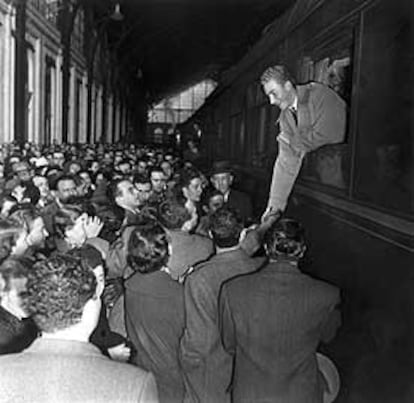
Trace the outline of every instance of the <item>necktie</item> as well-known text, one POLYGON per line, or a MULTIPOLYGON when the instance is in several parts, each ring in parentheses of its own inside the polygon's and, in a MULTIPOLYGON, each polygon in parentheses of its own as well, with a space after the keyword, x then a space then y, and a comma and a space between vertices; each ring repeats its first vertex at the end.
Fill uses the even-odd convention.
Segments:
POLYGON ((296 125, 298 125, 298 123, 297 110, 293 108, 290 108, 290 110, 294 119, 296 125))

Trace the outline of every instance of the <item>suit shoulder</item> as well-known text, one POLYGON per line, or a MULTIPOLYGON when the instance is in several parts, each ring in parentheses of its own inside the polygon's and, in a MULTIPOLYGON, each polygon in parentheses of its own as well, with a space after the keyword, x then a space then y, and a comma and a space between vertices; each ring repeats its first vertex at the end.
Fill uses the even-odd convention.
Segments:
POLYGON ((209 250, 213 250, 214 248, 213 241, 209 238, 205 236, 198 234, 192 234, 191 237, 192 243, 197 247, 203 248, 209 250))
POLYGON ((149 377, 151 376, 151 373, 145 370, 131 364, 120 363, 113 361, 105 361, 106 365, 102 365, 101 368, 106 368, 108 373, 113 375, 115 373, 119 374, 119 379, 125 379, 134 380, 136 379, 143 382, 149 377))
POLYGON ((246 193, 242 191, 238 190, 232 189, 230 193, 230 196, 233 192, 233 196, 235 199, 244 200, 250 200, 250 196, 246 193))
POLYGON ((243 295, 252 288, 251 286, 253 282, 257 279, 257 273, 249 273, 243 274, 233 278, 231 278, 224 282, 223 286, 223 290, 225 289, 227 294, 238 295, 243 295))
POLYGON ((309 91, 310 99, 315 101, 316 103, 319 99, 322 102, 327 102, 336 101, 341 104, 345 105, 345 101, 340 97, 340 95, 327 85, 316 82, 312 82, 308 84, 307 83, 306 87, 309 91))
POLYGON ((333 300, 339 300, 340 295, 340 291, 339 287, 336 286, 325 281, 313 278, 309 276, 307 276, 308 278, 313 284, 316 289, 327 298, 331 298, 333 300))

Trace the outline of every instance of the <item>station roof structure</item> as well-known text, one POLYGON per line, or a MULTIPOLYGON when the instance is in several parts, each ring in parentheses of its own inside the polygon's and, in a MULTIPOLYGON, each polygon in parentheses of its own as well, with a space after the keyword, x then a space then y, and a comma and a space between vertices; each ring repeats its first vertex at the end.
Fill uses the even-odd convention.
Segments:
POLYGON ((94 7, 97 21, 116 7, 122 14, 122 20, 105 25, 109 43, 118 54, 118 58, 132 79, 141 79, 149 101, 153 103, 187 88, 193 84, 207 78, 220 82, 220 75, 232 65, 238 62, 254 43, 260 38, 263 31, 274 19, 280 16, 294 4, 296 0, 114 0, 86 0, 94 7))

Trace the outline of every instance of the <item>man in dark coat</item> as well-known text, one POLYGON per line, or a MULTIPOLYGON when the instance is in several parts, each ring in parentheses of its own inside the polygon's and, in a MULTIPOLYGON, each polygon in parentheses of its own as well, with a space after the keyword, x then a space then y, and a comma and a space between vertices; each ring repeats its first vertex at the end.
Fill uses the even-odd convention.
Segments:
POLYGON ((128 245, 127 259, 134 274, 125 281, 125 317, 127 334, 129 339, 135 347, 136 353, 132 358, 132 362, 145 369, 154 373, 158 385, 160 402, 171 403, 183 401, 184 389, 181 370, 178 359, 179 340, 184 328, 184 303, 183 286, 173 279, 167 265, 168 257, 168 246, 167 235, 161 226, 154 221, 149 221, 136 227, 131 233, 128 245))
POLYGON ((183 203, 175 200, 166 200, 159 206, 157 218, 166 231, 170 239, 171 250, 168 263, 168 267, 173 278, 181 281, 189 270, 198 263, 206 260, 214 254, 214 248, 213 241, 209 238, 196 234, 191 233, 196 222, 192 217, 183 203))
POLYGON ((234 179, 234 175, 230 164, 226 161, 216 161, 213 165, 210 175, 211 182, 215 188, 223 194, 225 206, 237 212, 244 221, 251 218, 253 213, 251 200, 250 196, 243 192, 233 189, 232 186, 234 179))
POLYGON ((312 278, 300 272, 298 262, 305 250, 302 229, 296 221, 283 218, 269 230, 265 238, 265 246, 270 262, 258 272, 240 277, 228 282, 223 286, 219 302, 220 328, 225 350, 235 358, 231 391, 234 402, 290 403, 323 403, 323 385, 317 364, 316 351, 321 340, 327 342, 333 337, 340 322, 340 317, 336 307, 339 302, 339 289, 327 283, 312 278))
POLYGON ((223 207, 211 216, 211 230, 217 253, 209 260, 196 266, 194 272, 189 275, 185 282, 185 298, 186 320, 185 332, 181 342, 181 363, 185 374, 186 402, 220 403, 230 401, 230 396, 227 392, 231 377, 232 363, 231 357, 224 349, 220 340, 220 335, 218 325, 218 310, 217 303, 221 285, 227 280, 236 276, 257 270, 264 262, 263 258, 250 258, 239 244, 239 239, 243 226, 235 213, 223 207))
POLYGON ((22 259, 16 258, 9 258, 0 265, 0 354, 8 354, 20 352, 29 346, 38 337, 38 328, 30 318, 27 318, 27 313, 22 309, 20 294, 25 293, 27 276, 30 269, 29 263, 22 259))

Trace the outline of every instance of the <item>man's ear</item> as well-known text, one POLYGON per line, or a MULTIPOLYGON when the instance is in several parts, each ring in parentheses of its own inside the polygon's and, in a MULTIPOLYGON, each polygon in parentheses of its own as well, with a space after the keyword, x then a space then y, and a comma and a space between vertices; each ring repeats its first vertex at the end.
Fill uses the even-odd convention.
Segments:
POLYGON ((229 180, 230 185, 233 183, 234 177, 231 173, 230 175, 229 180))
POLYGON ((289 80, 285 82, 284 86, 285 90, 289 92, 293 90, 293 87, 294 89, 292 82, 291 84, 291 80, 290 82, 289 80))
POLYGON ((116 205, 120 205, 120 200, 121 196, 116 196, 114 199, 116 205))

